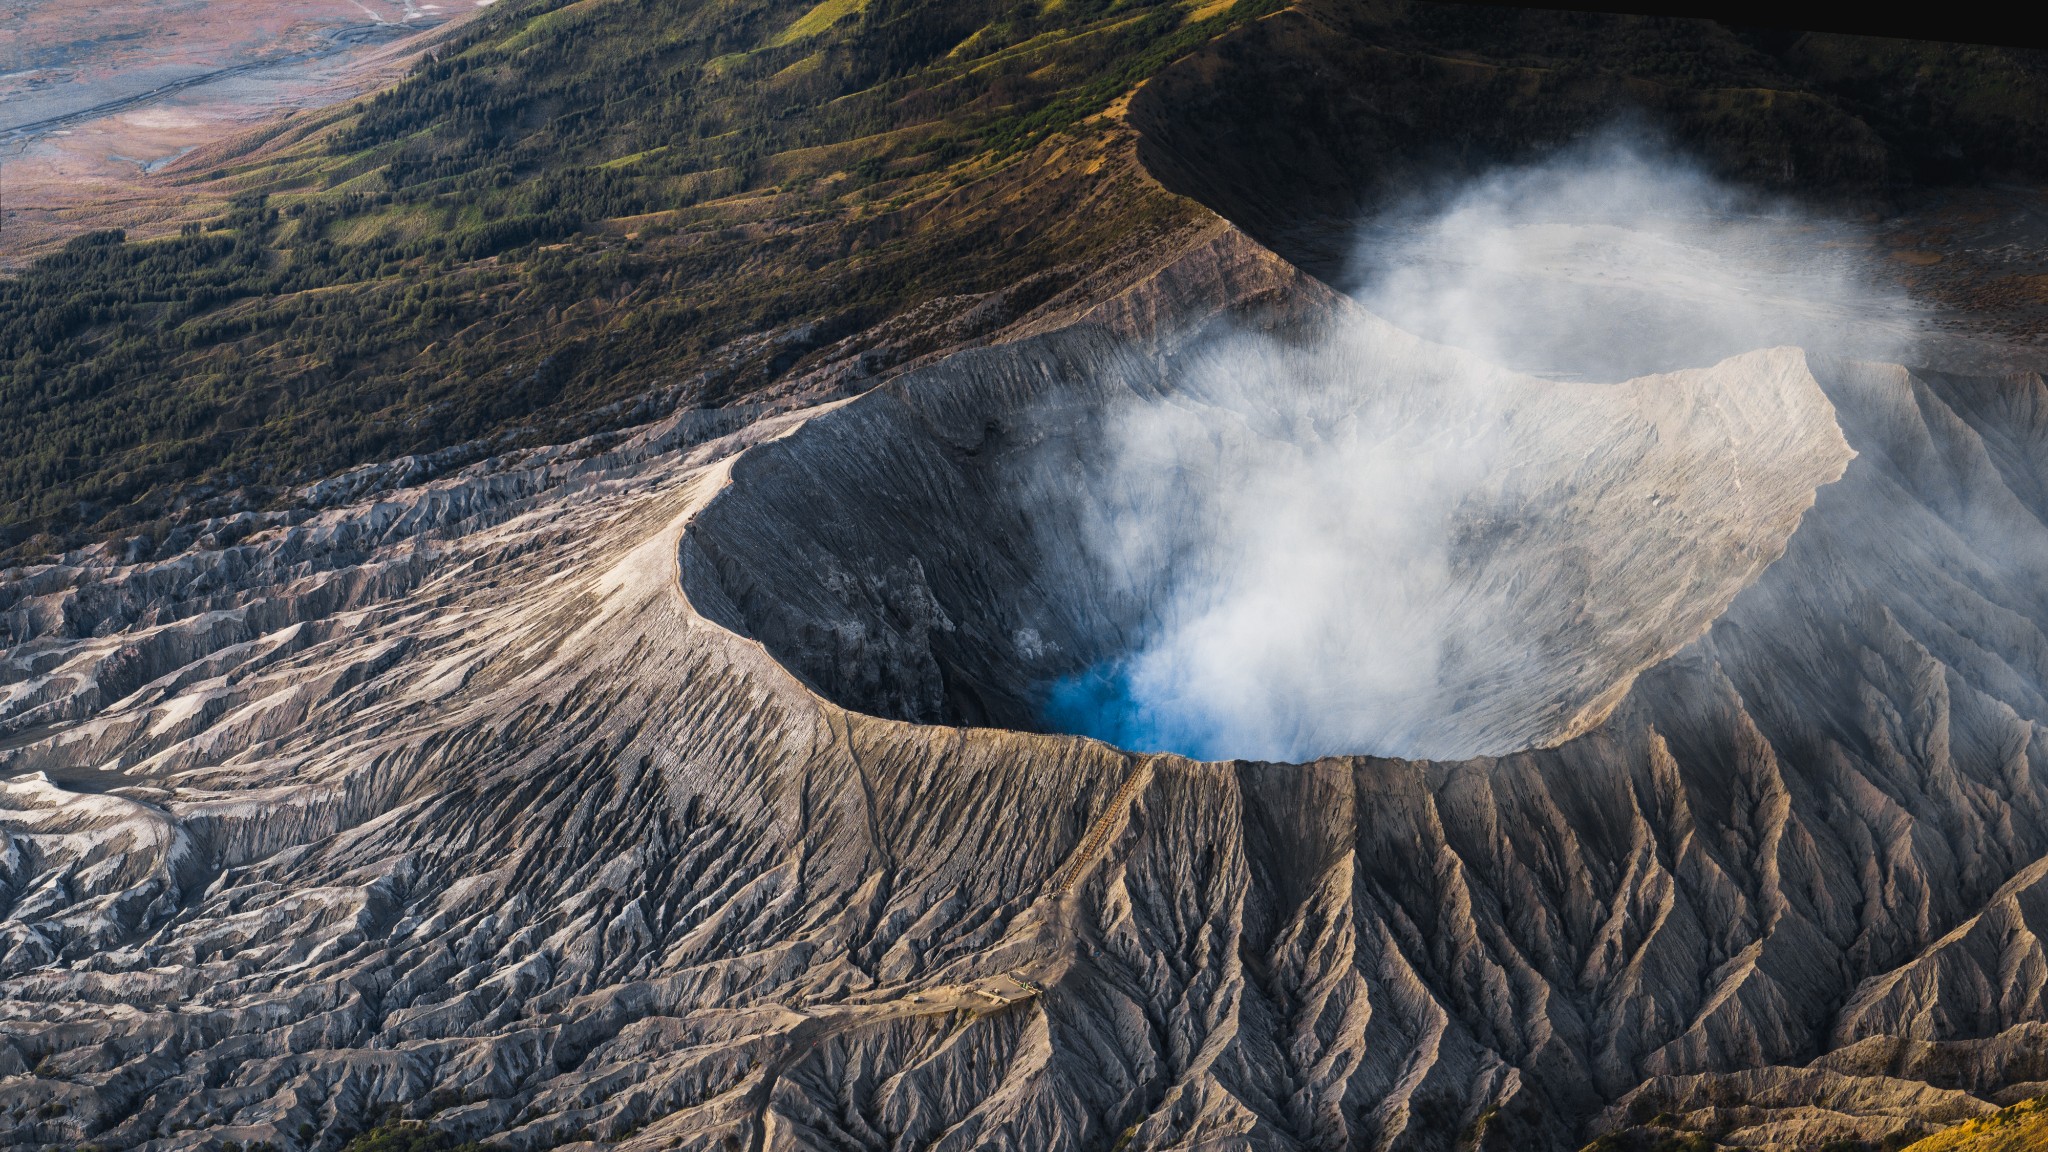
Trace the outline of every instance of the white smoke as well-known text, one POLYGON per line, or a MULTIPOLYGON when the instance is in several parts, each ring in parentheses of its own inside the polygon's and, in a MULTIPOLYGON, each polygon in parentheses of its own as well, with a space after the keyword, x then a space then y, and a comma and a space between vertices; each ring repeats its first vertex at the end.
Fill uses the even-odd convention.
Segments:
MULTIPOLYGON (((1445 528, 1461 498, 1483 479, 1497 451, 1481 421, 1451 422, 1415 408, 1398 371, 1385 374, 1367 333, 1342 331, 1317 348, 1290 348, 1250 334, 1228 340, 1192 363, 1170 402, 1132 404, 1114 416, 1103 505, 1093 508, 1086 536, 1097 563, 1133 597, 1156 597, 1143 643, 1128 659, 1065 683, 1053 701, 1054 722, 1131 746, 1176 750, 1204 757, 1301 758, 1326 751, 1406 747, 1429 725, 1445 647, 1457 647, 1444 597, 1454 587, 1445 528)), ((1429 383, 1444 412, 1476 410, 1449 397, 1472 382, 1436 373, 1429 383)))
POLYGON ((1459 187, 1446 198, 1409 201, 1362 227, 1348 291, 1366 307, 1404 329, 1522 371, 1609 381, 1713 363, 1750 349, 1784 345, 1890 361, 1904 358, 1914 325, 1904 297, 1872 286, 1858 258, 1869 242, 1859 225, 1808 214, 1789 202, 1766 198, 1716 182, 1694 164, 1643 138, 1614 131, 1543 164, 1502 170, 1459 187))
MULTIPOLYGON (((1544 164, 1492 174, 1429 206, 1411 204, 1364 227, 1354 296, 1404 329, 1478 355, 1434 349, 1359 315, 1305 347, 1258 332, 1237 333, 1189 356, 1166 401, 1134 401, 1111 416, 1086 532, 1091 559, 1142 609, 1129 654, 1054 686, 1048 723, 1129 746, 1212 758, 1303 760, 1332 753, 1448 757, 1506 752, 1569 729, 1609 681, 1623 680, 1675 635, 1681 643, 1760 568, 1766 533, 1737 524, 1710 527, 1716 493, 1659 490, 1659 476, 1739 476, 1706 456, 1734 454, 1730 442, 1680 442, 1634 415, 1644 390, 1535 382, 1495 370, 1493 363, 1568 379, 1609 380, 1711 364, 1746 350, 1786 343, 1896 355, 1900 302, 1866 288, 1842 253, 1854 251, 1852 231, 1751 200, 1652 150, 1607 140, 1544 164), (1672 620, 1638 623, 1645 596, 1630 584, 1656 585, 1672 620), (1618 580, 1621 568, 1664 564, 1672 571, 1618 580)), ((1752 492, 1782 523, 1829 474, 1794 459, 1777 488, 1750 463, 1752 492)))

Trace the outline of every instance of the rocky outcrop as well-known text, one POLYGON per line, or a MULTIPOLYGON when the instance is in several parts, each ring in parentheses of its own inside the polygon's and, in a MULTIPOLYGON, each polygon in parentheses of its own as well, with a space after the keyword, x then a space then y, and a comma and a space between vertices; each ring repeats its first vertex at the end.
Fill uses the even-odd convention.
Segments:
MULTIPOLYGON (((2029 1053, 2044 1021, 2033 902, 2048 844, 2041 668, 2048 654, 2040 382, 1966 380, 1817 358, 1802 364, 1847 443, 1785 506, 1798 527, 1680 651, 1641 672, 1597 727, 1554 746, 1455 764, 1343 757, 1302 765, 1188 762, 1060 735, 913 724, 845 709, 719 620, 750 622, 735 582, 785 589, 726 533, 721 554, 691 528, 752 506, 754 478, 803 465, 840 516, 886 494, 816 449, 830 425, 913 424, 918 389, 957 399, 1160 371, 1180 317, 1210 317, 1237 297, 1192 264, 1134 288, 1126 323, 956 357, 869 398, 725 431, 665 423, 623 443, 500 461, 165 561, 60 565, 7 575, 0 712, 0 1139, 23 1147, 200 1148, 231 1140, 330 1150, 389 1109, 503 1147, 1567 1148, 1638 1119, 1637 1102, 1735 1134, 1802 1143, 1972 1115, 2044 1075, 2029 1053)), ((937 595, 898 634, 933 644, 979 625, 937 595)), ((1291 324, 1314 307, 1277 294, 1240 321, 1291 324)), ((1236 238, 1200 259, 1243 270, 1269 257, 1236 238)), ((905 561, 883 594, 942 578, 905 561)), ((928 446, 974 447, 936 425, 928 446)))

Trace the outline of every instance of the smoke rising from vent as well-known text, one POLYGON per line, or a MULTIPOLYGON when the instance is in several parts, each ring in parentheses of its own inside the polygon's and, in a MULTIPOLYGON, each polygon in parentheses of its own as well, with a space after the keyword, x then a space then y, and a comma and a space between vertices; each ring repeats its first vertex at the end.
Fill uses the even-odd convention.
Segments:
POLYGON ((1398 328, 1356 309, 1308 342, 1244 330, 1189 352, 1168 396, 1125 404, 1105 422, 1083 519, 1085 552, 1138 622, 1123 655, 1051 686, 1046 723, 1134 748, 1210 757, 1301 761, 1337 753, 1461 759, 1561 741, 1599 722, 1641 671, 1700 633, 1781 550, 1817 487, 1838 477, 1849 453, 1799 351, 1739 354, 1780 344, 1897 357, 1906 327, 1902 302, 1862 286, 1846 258, 1854 232, 1754 201, 1647 147, 1610 138, 1542 165, 1495 173, 1429 205, 1411 203, 1363 227, 1354 297, 1398 328))
POLYGON ((1361 227, 1348 292, 1376 314, 1424 338, 1469 350, 1497 364, 1527 372, 1609 381, 1713 363, 1756 347, 1784 346, 1893 362, 1906 358, 1915 323, 1903 295, 1871 286, 1858 261, 1870 239, 1857 225, 1803 213, 1796 206, 1725 185, 1652 141, 1616 130, 1544 164, 1503 170, 1460 186, 1446 197, 1405 201, 1361 227))

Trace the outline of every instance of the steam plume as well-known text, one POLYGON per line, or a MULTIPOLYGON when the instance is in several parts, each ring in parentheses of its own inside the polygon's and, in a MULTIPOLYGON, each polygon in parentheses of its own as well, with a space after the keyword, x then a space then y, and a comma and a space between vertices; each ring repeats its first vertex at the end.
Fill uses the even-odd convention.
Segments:
POLYGON ((1650 140, 1616 130, 1543 164, 1496 171, 1435 200, 1411 199, 1362 226, 1348 290, 1370 310, 1407 330, 1521 371, 1607 381, 1710 364, 1751 349, 1784 345, 1893 362, 1905 357, 1914 325, 1903 297, 1871 287, 1854 258, 1868 239, 1857 225, 1806 214, 1793 205, 1724 185, 1650 140))
POLYGON ((1699 632, 1778 551, 1818 485, 1838 476, 1847 448, 1796 352, 1744 357, 1719 369, 1617 385, 1534 381, 1495 364, 1570 380, 1611 380, 1708 366, 1750 349, 1789 343, 1897 355, 1901 303, 1863 287, 1846 261, 1814 258, 1852 233, 1746 197, 1647 147, 1610 138, 1538 166, 1496 172, 1432 204, 1410 203, 1364 226, 1353 296, 1400 327, 1467 352, 1428 345, 1357 311, 1307 346, 1243 331, 1194 353, 1165 402, 1132 401, 1109 421, 1086 521, 1088 558, 1141 607, 1128 653, 1052 687, 1047 722, 1132 747, 1193 755, 1291 760, 1360 753, 1443 758, 1500 753, 1573 734, 1612 705, 1635 672, 1699 632))

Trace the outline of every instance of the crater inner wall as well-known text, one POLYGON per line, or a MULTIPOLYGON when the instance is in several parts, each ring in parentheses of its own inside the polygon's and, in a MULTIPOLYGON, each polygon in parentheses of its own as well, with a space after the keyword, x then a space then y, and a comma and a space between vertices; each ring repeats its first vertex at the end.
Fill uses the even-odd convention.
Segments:
MULTIPOLYGON (((1252 735, 1199 750, 1277 760, 1363 752, 1449 760, 1556 744, 1599 723, 1642 671, 1698 636, 1782 551, 1819 486, 1839 478, 1851 454, 1798 349, 1762 350, 1707 368, 1606 385, 1551 382, 1508 372, 1412 337, 1342 302, 1328 321, 1257 333, 1225 319, 1172 351, 1148 352, 1090 326, 956 356, 827 413, 736 462, 730 485, 685 532, 680 555, 685 592, 707 618, 754 639, 819 694, 855 711, 920 723, 1076 730, 1071 718, 1047 716, 1059 686, 1163 658, 1213 622, 1218 600, 1234 595, 1250 546, 1234 480, 1291 459, 1386 462, 1386 453, 1410 453, 1457 482, 1433 497, 1443 522, 1383 543, 1364 538, 1338 549, 1340 580, 1312 660, 1279 642, 1227 654, 1245 690, 1188 702, 1252 735), (1373 666, 1419 650, 1430 675, 1394 675, 1373 666), (1165 436, 1171 461, 1140 459, 1165 436)), ((1337 528, 1375 514, 1373 487, 1364 484, 1331 508, 1337 528)), ((1139 747, 1147 733, 1083 723, 1077 730, 1139 747)))

